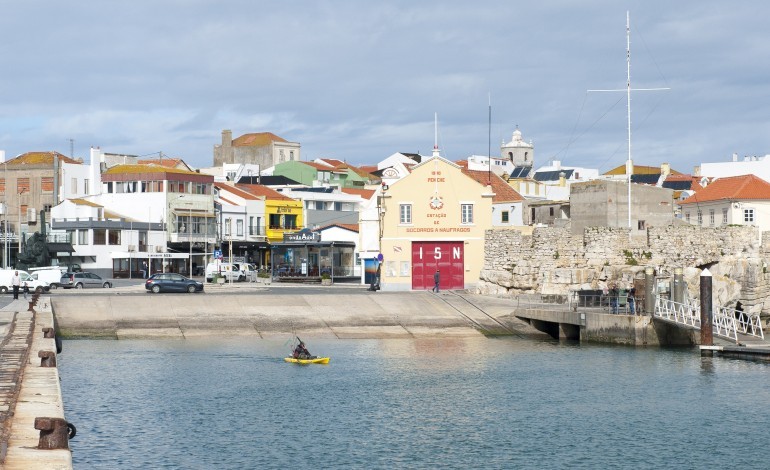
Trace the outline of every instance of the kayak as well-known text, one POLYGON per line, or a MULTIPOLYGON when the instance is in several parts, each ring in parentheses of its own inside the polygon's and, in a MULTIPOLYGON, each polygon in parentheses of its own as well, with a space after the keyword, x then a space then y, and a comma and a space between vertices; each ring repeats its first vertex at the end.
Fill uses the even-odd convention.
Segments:
POLYGON ((319 357, 312 359, 298 359, 291 357, 285 357, 284 360, 289 363, 306 364, 328 364, 330 359, 329 357, 319 357))

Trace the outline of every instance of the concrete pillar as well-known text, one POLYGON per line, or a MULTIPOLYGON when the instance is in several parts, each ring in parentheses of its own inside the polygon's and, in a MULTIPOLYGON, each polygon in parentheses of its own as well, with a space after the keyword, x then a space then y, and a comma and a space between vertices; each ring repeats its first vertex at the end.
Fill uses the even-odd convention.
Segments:
MULTIPOLYGON (((713 346, 712 309, 712 277, 708 269, 704 269, 701 274, 700 279, 700 308, 701 330, 701 346, 713 346)), ((713 357, 713 351, 701 349, 701 356, 709 357, 713 357)))
POLYGON ((672 289, 672 299, 674 302, 683 303, 684 301, 684 291, 685 289, 683 277, 683 268, 678 267, 674 269, 674 273, 672 289))
POLYGON ((646 267, 644 271, 645 277, 645 312, 650 315, 654 315, 655 303, 655 286, 654 269, 651 267, 646 267))

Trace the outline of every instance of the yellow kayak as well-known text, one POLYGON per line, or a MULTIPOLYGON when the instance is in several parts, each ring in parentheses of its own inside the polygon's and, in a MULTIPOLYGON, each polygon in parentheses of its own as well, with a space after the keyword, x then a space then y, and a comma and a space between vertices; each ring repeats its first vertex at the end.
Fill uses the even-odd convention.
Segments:
POLYGON ((298 359, 291 357, 285 357, 284 360, 289 363, 306 364, 328 364, 330 359, 329 357, 319 357, 312 359, 298 359))

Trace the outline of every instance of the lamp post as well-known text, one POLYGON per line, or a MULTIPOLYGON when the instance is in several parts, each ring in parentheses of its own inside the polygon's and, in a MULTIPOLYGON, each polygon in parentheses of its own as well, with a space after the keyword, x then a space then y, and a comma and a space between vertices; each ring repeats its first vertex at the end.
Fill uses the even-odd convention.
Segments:
POLYGON ((18 192, 18 212, 19 224, 18 228, 19 232, 18 251, 19 254, 23 253, 22 252, 22 245, 21 216, 21 196, 26 190, 27 189, 22 189, 22 190, 18 192))
POLYGON ((189 263, 189 269, 188 273, 191 278, 193 276, 192 263, 192 235, 193 231, 192 214, 192 203, 187 203, 189 207, 188 226, 189 263))

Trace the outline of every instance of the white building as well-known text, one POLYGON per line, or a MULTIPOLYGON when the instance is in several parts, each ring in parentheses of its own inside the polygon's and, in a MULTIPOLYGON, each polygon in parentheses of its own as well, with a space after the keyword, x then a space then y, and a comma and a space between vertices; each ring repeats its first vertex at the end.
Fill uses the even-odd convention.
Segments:
POLYGON ((766 181, 770 181, 770 159, 768 155, 762 156, 746 156, 741 159, 734 153, 732 157, 732 161, 727 162, 705 163, 701 164, 699 170, 696 168, 696 174, 707 177, 726 177, 752 174, 766 181))

